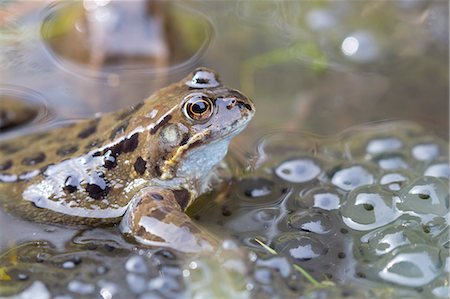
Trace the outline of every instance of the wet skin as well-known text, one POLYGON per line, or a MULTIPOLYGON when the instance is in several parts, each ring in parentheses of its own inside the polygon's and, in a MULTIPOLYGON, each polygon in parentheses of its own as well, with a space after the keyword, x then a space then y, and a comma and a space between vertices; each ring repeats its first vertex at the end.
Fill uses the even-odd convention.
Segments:
POLYGON ((119 223, 121 230, 143 244, 170 246, 183 251, 195 251, 209 249, 211 244, 194 225, 184 211, 200 195, 210 190, 216 167, 226 154, 230 140, 244 129, 256 111, 251 101, 240 92, 223 86, 215 72, 205 68, 196 70, 188 77, 157 92, 141 103, 117 112, 104 114, 100 117, 71 124, 51 130, 0 142, 0 203, 3 209, 12 214, 35 221, 71 225, 97 225, 119 223))

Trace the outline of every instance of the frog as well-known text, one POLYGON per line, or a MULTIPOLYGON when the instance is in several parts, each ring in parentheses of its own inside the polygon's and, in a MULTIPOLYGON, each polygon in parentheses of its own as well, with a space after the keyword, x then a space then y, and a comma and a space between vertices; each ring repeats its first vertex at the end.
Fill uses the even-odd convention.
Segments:
POLYGON ((196 69, 182 80, 159 90, 140 103, 117 111, 97 115, 93 118, 74 122, 2 141, 0 145, 0 206, 7 213, 32 221, 63 225, 78 225, 91 227, 110 225, 116 226, 127 237, 140 244, 152 246, 167 246, 190 253, 214 249, 214 238, 202 231, 186 213, 186 209, 192 205, 199 196, 208 192, 221 180, 220 175, 225 167, 223 162, 231 140, 245 129, 255 113, 255 107, 252 101, 240 91, 225 86, 215 71, 202 67, 196 69))

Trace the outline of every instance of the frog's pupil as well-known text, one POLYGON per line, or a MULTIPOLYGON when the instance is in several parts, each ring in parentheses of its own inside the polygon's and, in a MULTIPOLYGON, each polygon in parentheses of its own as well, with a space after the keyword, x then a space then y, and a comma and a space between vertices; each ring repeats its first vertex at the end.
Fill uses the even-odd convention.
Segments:
POLYGON ((202 114, 206 111, 208 110, 207 103, 204 101, 198 101, 194 103, 193 102, 192 109, 191 107, 193 113, 198 114, 202 114))

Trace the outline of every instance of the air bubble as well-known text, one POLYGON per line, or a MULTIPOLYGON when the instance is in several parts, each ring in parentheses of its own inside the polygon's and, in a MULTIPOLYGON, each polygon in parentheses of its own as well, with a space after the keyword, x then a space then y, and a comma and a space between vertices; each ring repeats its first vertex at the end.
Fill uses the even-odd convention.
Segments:
POLYGON ((344 223, 349 227, 353 229, 362 231, 371 230, 387 224, 395 220, 399 215, 395 209, 394 198, 387 192, 381 191, 374 187, 362 187, 351 192, 346 200, 340 209, 344 223))
POLYGON ((302 159, 291 160, 281 163, 275 170, 276 175, 288 182, 295 183, 303 183, 312 180, 318 176, 321 172, 320 167, 311 159, 304 158, 302 159))
POLYGON ((354 189, 360 186, 373 184, 374 180, 374 176, 367 170, 361 166, 357 165, 353 166, 339 170, 333 176, 331 182, 336 186, 344 190, 349 191, 354 189))

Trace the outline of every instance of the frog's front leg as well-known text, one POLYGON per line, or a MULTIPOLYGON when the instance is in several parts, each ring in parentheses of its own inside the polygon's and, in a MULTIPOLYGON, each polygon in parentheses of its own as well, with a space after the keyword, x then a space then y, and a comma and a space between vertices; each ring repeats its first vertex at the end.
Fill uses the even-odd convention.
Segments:
POLYGON ((196 252, 213 250, 217 242, 204 232, 202 232, 182 210, 175 197, 174 191, 159 187, 146 187, 139 191, 133 198, 131 203, 120 224, 121 231, 144 245, 170 247, 183 252, 196 252))

